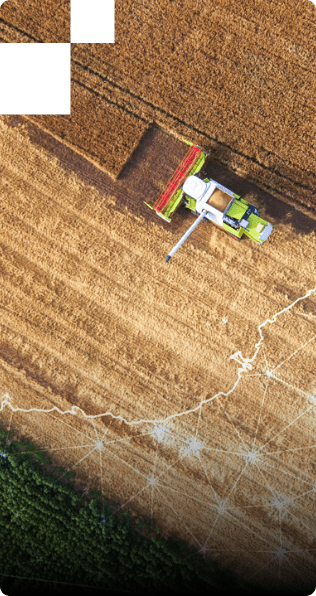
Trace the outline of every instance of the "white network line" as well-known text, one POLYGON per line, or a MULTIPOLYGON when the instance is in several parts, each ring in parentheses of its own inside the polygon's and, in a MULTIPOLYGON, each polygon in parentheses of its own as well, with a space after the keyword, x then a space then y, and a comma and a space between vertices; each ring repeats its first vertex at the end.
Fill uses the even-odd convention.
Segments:
MULTIPOLYGON (((145 419, 128 421, 120 415, 116 416, 110 412, 94 415, 86 415, 84 411, 77 406, 72 406, 71 410, 62 411, 56 406, 47 410, 35 408, 25 409, 17 407, 13 407, 10 402, 11 398, 8 393, 3 394, 5 399, 1 402, 0 413, 6 404, 11 410, 10 425, 11 427, 12 416, 14 412, 20 412, 31 413, 29 412, 49 413, 56 411, 61 414, 71 414, 75 415, 80 411, 85 418, 91 418, 93 427, 97 441, 89 444, 75 446, 71 448, 82 447, 91 447, 88 453, 72 466, 72 469, 98 449, 99 450, 100 460, 101 484, 101 491, 103 495, 103 479, 101 451, 106 452, 118 459, 139 475, 143 476, 145 484, 140 490, 119 507, 120 510, 136 497, 147 489, 151 489, 151 519, 153 514, 153 492, 155 487, 156 490, 185 527, 187 532, 192 536, 199 547, 199 552, 204 553, 215 549, 206 545, 212 534, 218 520, 222 515, 226 515, 233 521, 271 547, 271 551, 265 551, 275 555, 270 558, 268 562, 259 568, 252 576, 257 574, 276 560, 279 559, 279 575, 281 570, 281 561, 287 553, 296 553, 298 549, 294 550, 284 549, 281 530, 281 510, 279 511, 280 533, 280 545, 276 546, 261 536, 250 527, 245 525, 240 519, 236 519, 229 510, 233 511, 235 507, 228 506, 227 501, 237 486, 246 469, 250 463, 254 463, 258 471, 263 478, 268 489, 272 494, 277 505, 283 508, 282 495, 275 495, 273 490, 269 485, 262 471, 257 464, 258 458, 255 458, 259 453, 274 437, 266 442, 260 449, 249 451, 233 422, 223 407, 219 399, 219 402, 245 449, 241 453, 226 451, 226 455, 233 454, 246 457, 246 463, 242 468, 237 478, 225 499, 220 501, 212 485, 209 480, 200 457, 199 446, 196 438, 200 421, 202 405, 208 403, 221 396, 227 397, 235 390, 239 383, 243 373, 252 370, 252 364, 255 359, 264 340, 262 329, 269 323, 273 324, 280 315, 291 309, 299 302, 310 296, 312 293, 316 292, 316 288, 314 288, 285 308, 273 315, 272 319, 266 319, 258 328, 260 339, 255 345, 255 351, 252 358, 244 358, 240 351, 233 354, 230 358, 237 361, 241 366, 238 370, 237 379, 233 386, 227 393, 221 392, 207 399, 201 401, 195 408, 171 415, 163 419, 145 419), (187 526, 182 518, 165 496, 161 489, 181 494, 196 501, 201 501, 190 495, 174 490, 170 486, 164 485, 157 481, 159 477, 164 475, 180 461, 182 460, 190 449, 189 445, 182 455, 155 477, 156 463, 158 451, 159 438, 157 435, 157 442, 154 465, 151 478, 144 474, 112 451, 108 449, 106 445, 113 443, 118 443, 132 439, 128 437, 114 441, 109 439, 104 445, 103 440, 109 429, 104 432, 100 440, 93 419, 105 416, 109 416, 117 420, 121 420, 128 425, 135 425, 144 423, 159 424, 164 423, 175 418, 198 411, 199 409, 199 413, 195 435, 195 438, 190 441, 194 443, 192 451, 196 454, 203 469, 208 482, 213 489, 216 504, 209 502, 203 504, 218 511, 214 521, 210 528, 208 536, 202 546, 198 540, 187 526)), ((271 371, 267 371, 273 380, 288 384, 273 374, 274 370, 280 366, 300 350, 304 348, 311 340, 304 344, 289 357, 271 371)), ((294 423, 303 415, 312 408, 309 408, 274 436, 277 436, 294 423)), ((286 511, 294 518, 301 522, 314 536, 315 534, 303 521, 298 519, 291 511, 286 511)), ((312 492, 316 492, 316 482, 315 488, 293 498, 289 500, 291 501, 312 492)), ((256 433, 256 438, 264 400, 263 396, 256 433)), ((288 386, 310 397, 308 394, 295 387, 291 385, 288 386)), ((72 428, 71 426, 63 421, 53 417, 56 421, 72 428)), ((91 440, 91 437, 74 428, 74 430, 91 440)), ((61 449, 48 449, 51 451, 59 451, 67 448, 61 449)), ((261 454, 268 456, 272 454, 271 453, 261 454)), ((265 386, 264 397, 267 389, 267 386, 265 386)), ((224 450, 213 449, 215 452, 224 450)), ((274 507, 273 502, 269 507, 274 507)), ((151 433, 139 433, 142 435, 151 433)), ((264 353, 267 366, 268 368, 268 364, 264 353)), ((292 561, 291 566, 295 569, 292 561)), ((205 450, 212 450, 205 447, 205 450)), ((162 432, 167 432, 165 428, 162 432)), ((284 503, 285 506, 290 503, 284 503)), ((259 377, 262 375, 254 375, 259 377)), ((219 551, 224 550, 220 548, 219 551)))
POLYGON ((56 405, 47 410, 36 408, 25 409, 17 407, 15 409, 10 402, 10 396, 5 394, 6 399, 1 402, 0 413, 5 405, 9 406, 13 412, 23 412, 27 413, 34 412, 47 413, 55 411, 62 415, 67 414, 76 415, 78 410, 86 418, 100 418, 104 416, 110 416, 114 419, 123 421, 127 425, 134 425, 146 423, 156 424, 161 423, 165 423, 172 419, 198 411, 203 405, 208 403, 221 396, 227 397, 235 390, 239 383, 242 373, 252 369, 251 363, 253 362, 257 355, 264 339, 261 329, 269 323, 273 324, 280 315, 294 307, 299 302, 309 297, 312 293, 316 292, 316 288, 308 291, 304 296, 297 299, 291 304, 275 314, 271 319, 266 319, 264 323, 260 324, 258 328, 260 339, 255 345, 255 351, 253 356, 249 359, 243 357, 240 350, 229 357, 235 360, 242 366, 238 370, 237 379, 232 388, 226 393, 220 392, 209 398, 201 401, 195 408, 171 415, 163 419, 142 419, 134 421, 129 421, 120 415, 115 416, 112 412, 106 412, 94 415, 88 415, 78 406, 72 406, 71 410, 62 411, 56 405))

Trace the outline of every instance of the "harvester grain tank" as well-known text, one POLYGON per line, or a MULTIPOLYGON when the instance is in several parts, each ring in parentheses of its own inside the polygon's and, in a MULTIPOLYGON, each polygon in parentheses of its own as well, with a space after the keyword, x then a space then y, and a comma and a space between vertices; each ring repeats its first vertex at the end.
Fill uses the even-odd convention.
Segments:
POLYGON ((260 245, 264 243, 272 232, 272 225, 261 218, 259 210, 247 201, 221 184, 210 178, 201 178, 200 173, 208 155, 199 147, 187 142, 191 147, 165 188, 153 206, 148 205, 161 217, 170 223, 173 212, 183 203, 197 218, 191 226, 175 246, 169 253, 165 260, 168 262, 178 249, 202 220, 211 222, 221 227, 239 241, 244 234, 260 245))

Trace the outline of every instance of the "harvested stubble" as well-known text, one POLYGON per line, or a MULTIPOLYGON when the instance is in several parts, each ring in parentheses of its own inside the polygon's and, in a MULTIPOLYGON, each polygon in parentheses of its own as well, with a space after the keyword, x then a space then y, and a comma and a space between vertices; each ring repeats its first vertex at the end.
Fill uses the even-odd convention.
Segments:
POLYGON ((307 393, 314 391, 316 294, 279 316, 276 323, 263 327, 264 347, 234 391, 204 404, 198 411, 182 415, 219 392, 232 390, 240 364, 230 357, 240 349, 244 357, 251 358, 259 338, 258 325, 315 286, 316 238, 310 226, 300 235, 290 225, 300 219, 302 227, 311 225, 309 219, 289 209, 262 252, 249 239, 237 244, 217 227, 202 223, 168 269, 163 259, 177 238, 187 229, 191 214, 178 212, 173 225, 148 222, 133 210, 155 194, 154 182, 162 186, 174 159, 186 151, 182 144, 152 128, 117 183, 65 147, 55 158, 29 140, 24 120, 15 118, 15 126, 7 127, 8 118, 0 118, 1 175, 0 180, 0 298, 0 397, 8 392, 13 406, 29 412, 13 411, 5 406, 1 411, 1 423, 18 434, 28 434, 65 469, 75 469, 77 480, 96 490, 101 489, 113 500, 149 518, 152 513, 164 532, 210 546, 209 558, 218 552, 218 560, 241 578, 252 576, 258 586, 286 586, 292 581, 298 595, 303 579, 315 579, 313 532, 315 516, 314 481, 315 456, 314 441, 315 415, 307 393), (65 412, 74 404, 90 416, 108 412, 131 421, 160 420, 175 415, 166 425, 172 443, 156 443, 152 424, 127 425, 109 416, 90 420, 79 414, 42 413, 31 409, 48 410, 55 405, 65 412), (295 564, 280 566, 273 549, 279 546, 280 526, 283 542, 290 544, 295 564), (290 496, 290 512, 280 523, 280 514, 271 501, 278 494, 290 496), (253 446, 263 454, 259 465, 244 465, 244 448, 253 446), (181 451, 195 435, 202 444, 201 454, 189 456, 181 451), (267 391, 263 374, 268 363, 284 383, 271 379, 267 391), (152 491, 147 479, 159 476, 159 490, 152 491), (104 453, 94 448, 96 435, 104 440, 104 453), (217 503, 227 501, 227 514, 219 515, 217 503), (299 558, 293 550, 299 549, 304 556, 299 558))

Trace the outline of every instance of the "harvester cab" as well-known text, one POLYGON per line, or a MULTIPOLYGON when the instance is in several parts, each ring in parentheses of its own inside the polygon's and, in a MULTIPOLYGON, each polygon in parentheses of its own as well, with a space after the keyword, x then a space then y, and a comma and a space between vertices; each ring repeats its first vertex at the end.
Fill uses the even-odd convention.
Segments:
POLYGON ((212 179, 198 177, 208 155, 200 147, 191 145, 190 149, 164 190, 154 205, 150 207, 156 211, 158 215, 169 222, 171 216, 182 202, 197 218, 165 259, 167 263, 178 249, 202 220, 211 222, 221 227, 239 241, 244 233, 260 245, 264 243, 272 232, 272 225, 261 218, 258 209, 247 201, 212 179))

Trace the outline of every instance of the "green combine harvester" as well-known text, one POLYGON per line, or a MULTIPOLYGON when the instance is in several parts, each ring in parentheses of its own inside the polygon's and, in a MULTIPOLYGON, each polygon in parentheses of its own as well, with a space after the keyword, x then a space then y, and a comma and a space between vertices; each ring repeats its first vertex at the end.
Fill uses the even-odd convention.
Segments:
POLYGON ((258 209, 247 201, 214 180, 207 178, 202 179, 199 174, 208 156, 201 148, 185 141, 191 147, 162 193, 153 206, 146 204, 165 220, 170 222, 172 215, 182 202, 197 218, 165 259, 167 263, 178 249, 202 220, 212 222, 223 228, 235 239, 240 240, 243 234, 249 237, 260 245, 264 243, 270 235, 273 229, 272 225, 261 218, 258 209))

